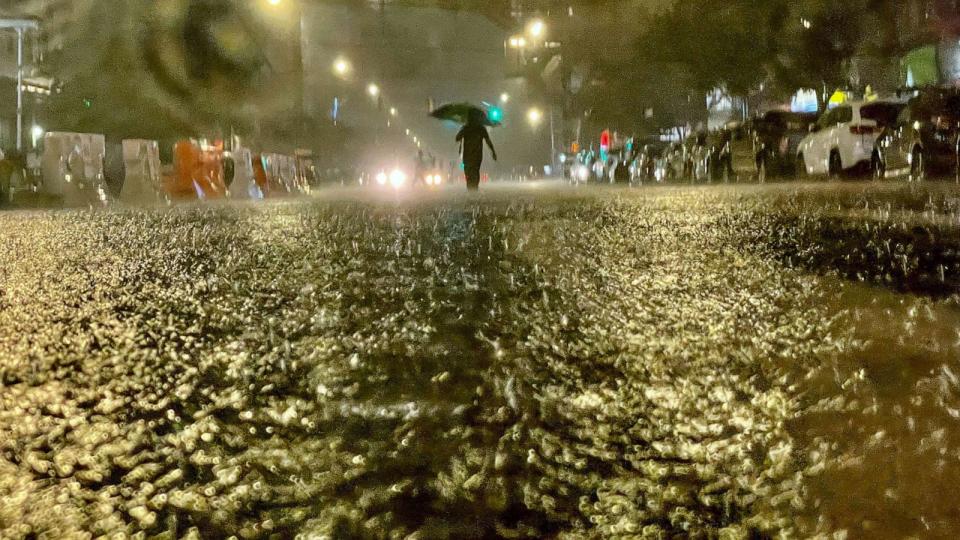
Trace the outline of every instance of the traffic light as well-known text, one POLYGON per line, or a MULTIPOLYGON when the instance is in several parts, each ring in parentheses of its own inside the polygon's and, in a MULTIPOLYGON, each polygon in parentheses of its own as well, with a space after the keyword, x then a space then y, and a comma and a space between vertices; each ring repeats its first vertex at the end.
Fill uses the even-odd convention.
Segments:
POLYGON ((502 122, 503 118, 503 112, 501 108, 494 106, 490 106, 487 112, 489 120, 493 123, 498 124, 502 122))

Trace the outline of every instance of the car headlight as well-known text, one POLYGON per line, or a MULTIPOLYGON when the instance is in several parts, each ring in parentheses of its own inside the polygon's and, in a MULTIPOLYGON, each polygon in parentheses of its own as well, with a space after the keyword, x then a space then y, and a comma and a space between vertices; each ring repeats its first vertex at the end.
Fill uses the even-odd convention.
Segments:
POLYGON ((386 173, 382 171, 376 175, 376 180, 379 185, 384 185, 387 183, 388 177, 386 173))
POLYGON ((394 188, 398 188, 403 186, 407 179, 406 174, 402 171, 398 169, 394 169, 390 174, 390 183, 394 188))

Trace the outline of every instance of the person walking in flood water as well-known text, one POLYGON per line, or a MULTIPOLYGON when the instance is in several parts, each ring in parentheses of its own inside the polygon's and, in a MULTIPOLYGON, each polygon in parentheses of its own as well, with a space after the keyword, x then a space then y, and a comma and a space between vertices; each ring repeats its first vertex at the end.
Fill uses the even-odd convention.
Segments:
POLYGON ((497 154, 484 123, 484 113, 479 110, 471 110, 467 123, 456 136, 456 140, 461 146, 461 153, 468 190, 475 191, 479 190, 480 176, 480 171, 483 159, 483 146, 484 140, 490 149, 493 159, 497 160, 497 154))

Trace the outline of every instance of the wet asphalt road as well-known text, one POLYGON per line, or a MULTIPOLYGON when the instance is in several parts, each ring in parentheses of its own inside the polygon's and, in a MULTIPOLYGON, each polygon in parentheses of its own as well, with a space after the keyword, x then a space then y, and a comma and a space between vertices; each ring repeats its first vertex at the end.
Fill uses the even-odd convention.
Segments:
POLYGON ((490 189, 473 198, 454 190, 417 197, 335 190, 304 201, 149 210, 18 212, 0 214, 0 538, 495 538, 745 538, 771 536, 854 538, 950 538, 960 534, 960 287, 960 189, 953 185, 831 184, 693 188, 581 189, 541 184, 490 189))

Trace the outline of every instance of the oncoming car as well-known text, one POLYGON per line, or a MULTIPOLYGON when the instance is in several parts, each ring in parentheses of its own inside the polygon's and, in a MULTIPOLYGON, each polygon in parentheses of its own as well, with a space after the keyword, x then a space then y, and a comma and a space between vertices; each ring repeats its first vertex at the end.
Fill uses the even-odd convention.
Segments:
POLYGON ((403 189, 409 186, 410 180, 409 176, 401 167, 395 167, 391 169, 380 169, 374 176, 374 186, 382 188, 391 188, 396 190, 403 189))
POLYGON ((444 178, 442 174, 437 170, 429 170, 424 174, 423 179, 423 184, 427 187, 432 188, 441 187, 444 183, 444 178))

